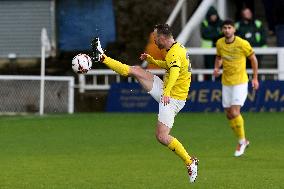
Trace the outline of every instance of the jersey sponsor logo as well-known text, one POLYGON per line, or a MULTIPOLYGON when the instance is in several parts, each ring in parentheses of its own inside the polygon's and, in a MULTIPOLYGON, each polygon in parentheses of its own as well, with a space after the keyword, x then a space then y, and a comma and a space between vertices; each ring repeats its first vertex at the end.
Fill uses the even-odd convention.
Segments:
POLYGON ((179 67, 181 66, 175 65, 174 65, 169 68, 176 67, 181 68, 179 67))

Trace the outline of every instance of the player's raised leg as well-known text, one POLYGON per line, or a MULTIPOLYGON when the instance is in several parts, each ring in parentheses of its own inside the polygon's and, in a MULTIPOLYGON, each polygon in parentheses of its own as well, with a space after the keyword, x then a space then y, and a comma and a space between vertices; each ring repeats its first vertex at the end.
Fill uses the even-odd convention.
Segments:
POLYGON ((119 61, 118 61, 106 56, 101 46, 99 38, 96 39, 98 40, 94 43, 93 44, 93 50, 96 51, 94 54, 98 54, 98 60, 96 61, 99 61, 103 63, 111 69, 117 73, 123 76, 130 76, 135 77, 146 91, 148 92, 152 89, 154 78, 153 74, 143 69, 139 66, 130 66, 126 64, 124 64, 119 61))

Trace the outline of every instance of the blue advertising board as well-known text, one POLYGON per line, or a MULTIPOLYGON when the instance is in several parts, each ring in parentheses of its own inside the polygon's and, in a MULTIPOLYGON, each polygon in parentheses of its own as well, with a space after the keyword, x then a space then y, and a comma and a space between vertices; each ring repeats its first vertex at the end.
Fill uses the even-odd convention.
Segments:
MULTIPOLYGON (((112 112, 158 112, 158 105, 156 101, 137 83, 119 83, 112 85, 110 90, 107 102, 107 111, 112 112)), ((247 99, 244 106, 243 105, 242 111, 252 111, 256 112, 263 111, 268 111, 272 112, 277 111, 284 111, 284 81, 264 81, 260 82, 260 86, 259 90, 255 91, 251 88, 251 83, 249 83, 249 91, 247 99)), ((184 112, 216 112, 223 111, 222 104, 222 94, 221 87, 222 87, 220 82, 192 82, 190 90, 187 101, 185 107, 181 110, 184 112)))

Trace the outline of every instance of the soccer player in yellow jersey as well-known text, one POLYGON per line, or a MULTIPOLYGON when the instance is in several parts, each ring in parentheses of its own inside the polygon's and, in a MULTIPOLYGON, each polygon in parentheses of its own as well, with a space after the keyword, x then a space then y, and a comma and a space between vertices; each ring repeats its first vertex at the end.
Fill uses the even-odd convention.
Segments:
POLYGON ((247 146, 249 145, 249 141, 245 138, 244 120, 240 112, 240 110, 244 103, 246 99, 248 92, 248 78, 246 70, 246 58, 250 59, 253 71, 252 86, 254 90, 257 90, 259 86, 258 79, 258 62, 253 50, 248 41, 245 40, 235 35, 235 31, 234 22, 231 20, 225 20, 222 25, 222 31, 225 36, 221 38, 216 42, 217 55, 215 61, 214 76, 218 77, 220 74, 219 70, 222 65, 223 67, 222 82, 222 104, 231 127, 238 139, 238 143, 237 148, 234 154, 237 157, 243 155, 247 146))
POLYGON ((166 24, 159 24, 154 27, 154 40, 157 46, 161 49, 166 49, 167 53, 164 61, 154 59, 149 55, 145 53, 141 54, 140 59, 156 65, 166 70, 163 81, 158 76, 154 75, 138 66, 129 66, 106 56, 101 47, 99 41, 96 48, 100 55, 100 61, 119 74, 125 76, 131 76, 137 79, 142 86, 159 104, 159 111, 156 129, 156 139, 162 144, 166 146, 181 158, 184 162, 187 168, 190 182, 194 182, 197 176, 197 171, 198 159, 190 156, 189 155, 181 143, 174 137, 170 133, 172 127, 174 122, 174 119, 177 114, 184 106, 188 93, 191 80, 191 68, 187 50, 179 43, 175 42, 170 27, 166 24))

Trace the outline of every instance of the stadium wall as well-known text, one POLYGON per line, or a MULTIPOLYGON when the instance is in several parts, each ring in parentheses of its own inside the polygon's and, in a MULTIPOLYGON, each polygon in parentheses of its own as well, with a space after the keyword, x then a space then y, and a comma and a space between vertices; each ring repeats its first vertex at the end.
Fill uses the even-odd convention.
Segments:
MULTIPOLYGON (((108 95, 106 111, 111 112, 158 112, 158 107, 157 102, 144 90, 141 87, 138 83, 118 83, 112 85, 108 95)), ((248 97, 242 109, 244 111, 261 112, 266 111, 273 112, 280 111, 284 111, 284 81, 260 81, 260 89, 257 91, 252 90, 251 84, 249 82, 249 92, 248 97)), ((222 99, 221 84, 218 82, 213 82, 210 81, 206 82, 192 82, 191 87, 192 90, 190 91, 187 102, 185 106, 182 111, 187 112, 218 112, 223 111, 222 104, 222 99)))

